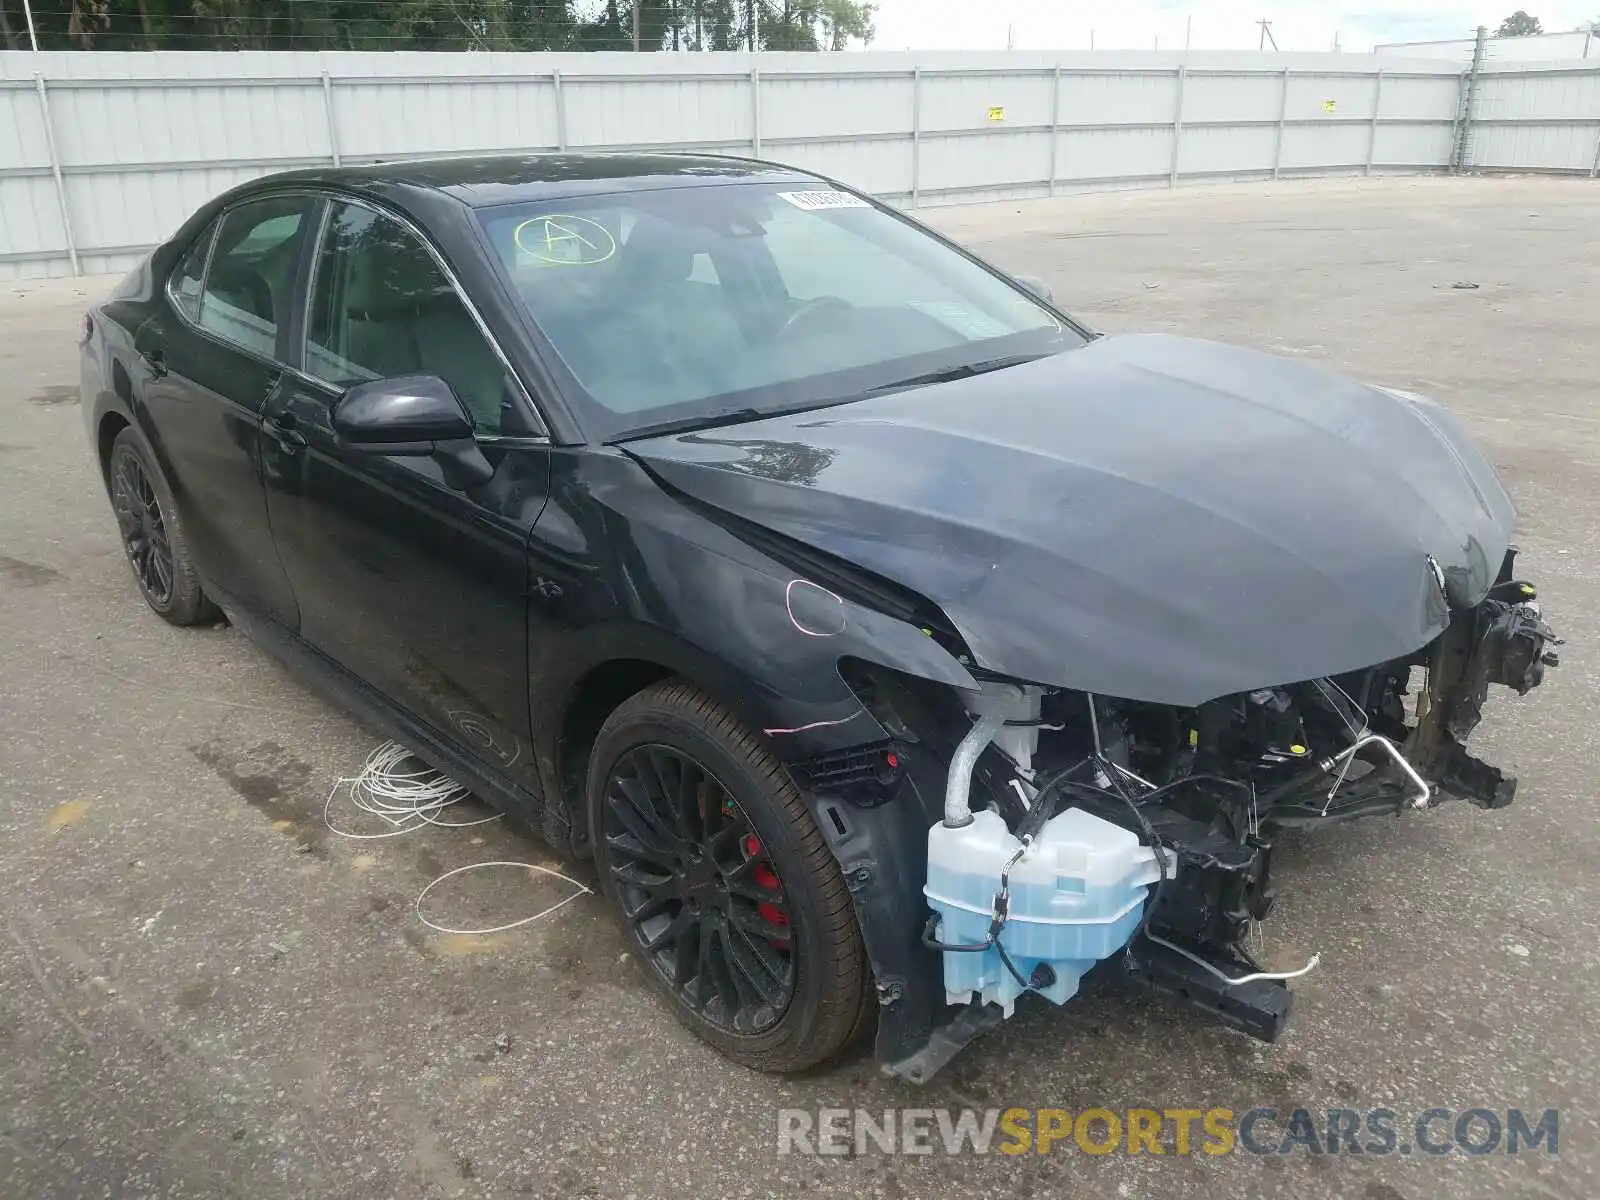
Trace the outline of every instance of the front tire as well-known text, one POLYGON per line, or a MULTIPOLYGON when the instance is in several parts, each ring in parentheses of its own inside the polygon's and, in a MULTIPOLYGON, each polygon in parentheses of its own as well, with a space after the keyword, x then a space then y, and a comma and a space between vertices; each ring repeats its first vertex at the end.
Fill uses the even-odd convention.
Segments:
POLYGON ((834 1057, 861 1033, 875 1009, 868 963, 843 877, 785 768, 745 726, 717 702, 686 683, 667 680, 627 700, 604 722, 591 756, 587 792, 597 871, 602 887, 647 978, 695 1034, 741 1065, 772 1072, 798 1071, 834 1057))
POLYGON ((213 622, 221 614, 203 592, 179 509, 163 476, 132 428, 121 431, 113 442, 107 464, 107 484, 126 555, 143 597, 153 611, 173 625, 184 626, 213 622))

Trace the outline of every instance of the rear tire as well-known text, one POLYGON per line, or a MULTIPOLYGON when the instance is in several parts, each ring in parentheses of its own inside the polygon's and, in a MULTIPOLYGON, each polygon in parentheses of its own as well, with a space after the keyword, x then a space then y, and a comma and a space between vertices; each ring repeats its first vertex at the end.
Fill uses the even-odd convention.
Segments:
POLYGON ((876 1010, 869 966, 843 876, 784 766, 722 705, 686 683, 668 680, 625 701, 601 726, 590 761, 586 792, 599 882, 645 975, 690 1030, 732 1060, 757 1070, 792 1073, 833 1058, 861 1035, 876 1010))
POLYGON ((186 626, 216 622, 222 615, 202 589, 180 510, 165 479, 133 428, 125 429, 114 439, 107 463, 107 482, 124 549, 142 596, 153 611, 173 625, 186 626))

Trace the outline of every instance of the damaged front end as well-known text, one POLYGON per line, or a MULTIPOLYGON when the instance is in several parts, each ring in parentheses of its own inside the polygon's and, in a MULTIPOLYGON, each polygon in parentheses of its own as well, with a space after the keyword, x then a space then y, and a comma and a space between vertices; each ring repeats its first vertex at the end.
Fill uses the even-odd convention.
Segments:
POLYGON ((1111 959, 1127 978, 1265 1041, 1275 1040, 1290 1013, 1287 980, 1313 968, 1265 972, 1249 954, 1250 933, 1272 908, 1271 850, 1277 832, 1431 807, 1452 796, 1492 809, 1512 802, 1517 780, 1469 754, 1463 744, 1478 723, 1490 683, 1525 693, 1540 683, 1559 642, 1542 617, 1531 585, 1514 578, 1514 547, 1484 599, 1451 617, 1443 633, 1412 654, 1341 675, 1264 688, 1184 707, 987 678, 975 694, 937 686, 858 662, 846 670, 852 686, 892 740, 796 765, 796 773, 824 810, 817 814, 846 870, 877 978, 881 1012, 878 1052, 888 1072, 924 1082, 972 1038, 1003 1020, 1026 991, 1063 1004, 1092 967, 1111 959), (920 823, 927 856, 904 854, 920 823))
POLYGON ((1184 337, 1118 334, 1017 367, 805 413, 630 445, 664 489, 793 575, 793 598, 823 597, 832 610, 790 612, 763 652, 784 670, 768 672, 775 694, 793 692, 791 663, 811 663, 806 680, 843 675, 854 696, 785 712, 772 731, 847 879, 879 992, 878 1056, 897 1074, 921 1080, 1030 990, 1063 1002, 1096 962, 1117 962, 1135 979, 1261 1038, 1276 1037, 1290 1006, 1283 978, 1256 969, 1244 936, 1272 905, 1271 848, 1278 831, 1429 807, 1450 795, 1492 808, 1510 802, 1516 782, 1465 751, 1491 683, 1526 692, 1553 661, 1554 638, 1514 568, 1515 508, 1493 469, 1449 410, 1421 396, 1370 386, 1298 362, 1184 337))

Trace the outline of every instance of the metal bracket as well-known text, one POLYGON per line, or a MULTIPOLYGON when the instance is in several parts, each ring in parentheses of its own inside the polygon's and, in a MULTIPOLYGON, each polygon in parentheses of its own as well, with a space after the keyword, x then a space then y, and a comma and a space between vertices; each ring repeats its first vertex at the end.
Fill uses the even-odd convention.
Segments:
POLYGON ((919 1084, 927 1082, 973 1040, 1002 1023, 1004 1017, 999 1005, 968 1004, 949 1022, 933 1029, 926 1043, 913 1054, 896 1062, 884 1063, 881 1069, 885 1074, 919 1084))

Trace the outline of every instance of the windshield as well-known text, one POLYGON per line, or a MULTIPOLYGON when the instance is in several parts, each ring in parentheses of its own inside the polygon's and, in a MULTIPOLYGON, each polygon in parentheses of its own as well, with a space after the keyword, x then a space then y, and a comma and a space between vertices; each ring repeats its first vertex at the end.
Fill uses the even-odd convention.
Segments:
POLYGON ((480 209, 477 215, 516 292, 586 398, 600 437, 611 440, 651 429, 843 402, 922 376, 989 368, 1082 345, 1083 340, 1034 298, 909 224, 847 192, 799 183, 691 187, 571 198, 480 209))

